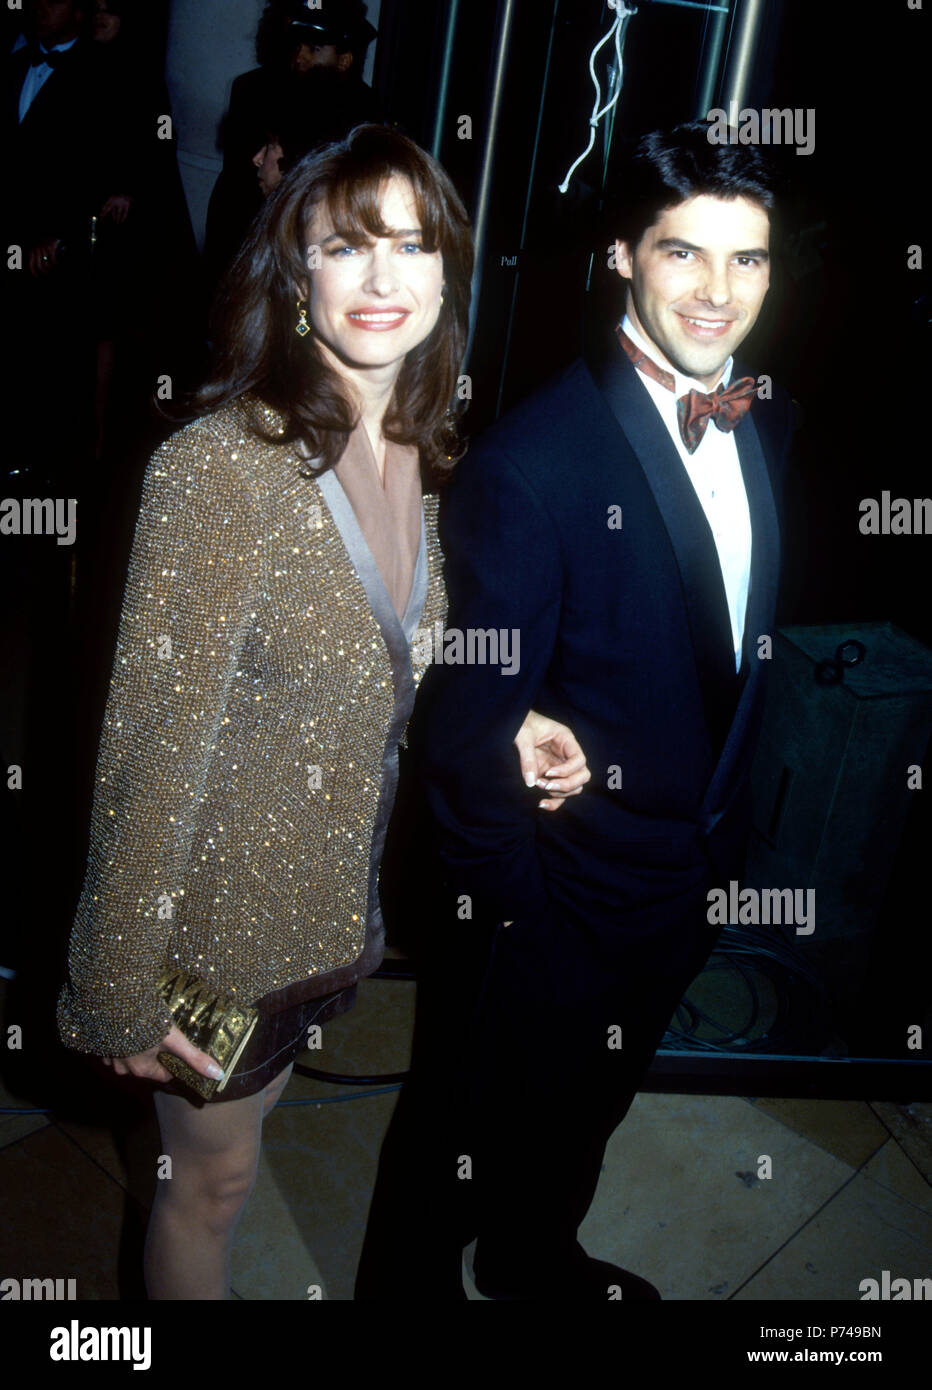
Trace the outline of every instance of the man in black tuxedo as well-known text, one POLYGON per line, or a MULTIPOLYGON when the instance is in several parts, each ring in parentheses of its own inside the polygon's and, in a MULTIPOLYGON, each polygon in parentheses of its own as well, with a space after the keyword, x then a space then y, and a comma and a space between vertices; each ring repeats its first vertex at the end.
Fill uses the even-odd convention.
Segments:
POLYGON ((421 957, 412 1073, 385 1143, 356 1297, 391 1298, 390 1270, 398 1288, 427 1297, 464 1297, 452 1245, 478 1235, 474 1275, 479 1291, 493 1298, 650 1299, 660 1296, 645 1279, 586 1255, 575 1236, 594 1196, 606 1142, 626 1113, 682 995, 711 952, 718 931, 707 920, 707 890, 740 875, 748 815, 749 772, 760 722, 769 636, 773 631, 779 561, 777 508, 790 433, 790 399, 734 369, 732 356, 757 319, 769 285, 772 182, 758 150, 709 142, 702 123, 644 137, 620 183, 624 196, 609 264, 627 284, 625 308, 562 375, 489 429, 458 466, 440 514, 450 604, 446 632, 510 634, 509 664, 435 664, 424 678, 409 740, 426 787, 451 898, 421 957), (593 780, 558 816, 539 817, 532 796, 508 787, 512 738, 529 706, 569 724, 586 753, 593 780))
POLYGON ((104 222, 120 223, 127 217, 128 160, 122 137, 123 123, 115 90, 85 29, 85 8, 74 0, 34 0, 28 18, 29 43, 9 56, 4 75, 8 197, 5 206, 6 246, 20 248, 21 265, 8 281, 8 334, 17 347, 13 359, 14 436, 21 423, 23 437, 11 449, 19 465, 33 439, 37 420, 41 419, 49 457, 66 453, 85 438, 92 442, 96 347, 94 309, 96 237, 103 239, 104 222), (58 409, 49 416, 48 401, 54 397, 58 409), (91 219, 96 216, 99 228, 93 240, 91 219))
POLYGON ((103 71, 91 39, 85 35, 85 7, 73 0, 35 0, 30 14, 32 41, 10 56, 6 72, 7 180, 11 196, 9 218, 16 245, 23 245, 26 264, 32 277, 47 277, 56 269, 63 244, 71 254, 88 242, 91 215, 121 218, 126 214, 122 205, 111 210, 110 201, 122 203, 120 181, 126 179, 125 158, 120 136, 121 124, 112 86, 103 71))

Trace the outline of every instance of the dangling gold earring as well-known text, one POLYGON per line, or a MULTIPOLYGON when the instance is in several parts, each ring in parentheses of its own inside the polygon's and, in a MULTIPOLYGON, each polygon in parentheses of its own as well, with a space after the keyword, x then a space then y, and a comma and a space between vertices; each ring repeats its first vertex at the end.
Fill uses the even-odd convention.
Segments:
POLYGON ((444 303, 444 298, 443 293, 441 293, 440 298, 440 306, 442 307, 444 303))
POLYGON ((303 337, 308 334, 311 330, 306 318, 306 301, 299 301, 297 305, 299 312, 299 318, 295 330, 298 335, 303 337))

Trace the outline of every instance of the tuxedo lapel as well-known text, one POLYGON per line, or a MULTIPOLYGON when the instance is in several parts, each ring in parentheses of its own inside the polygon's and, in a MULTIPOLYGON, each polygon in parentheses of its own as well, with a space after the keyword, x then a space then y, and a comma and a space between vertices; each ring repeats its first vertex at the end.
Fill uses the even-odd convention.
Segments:
MULTIPOLYGON (((80 38, 72 48, 61 53, 57 64, 32 101, 20 128, 28 135, 33 127, 38 127, 51 121, 67 118, 68 112, 67 89, 73 86, 72 76, 83 63, 84 49, 80 38)), ((18 108, 19 98, 28 65, 28 58, 16 93, 13 118, 18 122, 18 108)))
POLYGON ((19 101, 26 75, 29 69, 28 49, 23 49, 10 59, 7 93, 7 118, 14 131, 19 123, 19 101))
POLYGON ((612 332, 610 341, 586 353, 587 363, 599 389, 635 455, 646 478, 668 534, 679 570, 706 721, 714 750, 720 750, 734 713, 736 690, 733 640, 724 585, 714 540, 699 499, 656 407, 612 332))
POLYGON ((735 439, 752 525, 752 552, 750 584, 745 625, 744 645, 744 661, 758 662, 757 640, 760 635, 769 634, 775 609, 780 557, 780 544, 775 500, 759 431, 756 426, 752 407, 735 429, 735 439))

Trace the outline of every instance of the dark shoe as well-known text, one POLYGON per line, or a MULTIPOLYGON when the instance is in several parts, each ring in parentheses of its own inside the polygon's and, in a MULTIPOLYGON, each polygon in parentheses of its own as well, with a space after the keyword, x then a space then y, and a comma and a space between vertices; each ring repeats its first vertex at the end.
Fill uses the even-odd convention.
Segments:
POLYGON ((475 1286, 484 1297, 496 1300, 510 1300, 639 1301, 661 1301, 661 1296, 656 1288, 646 1280, 613 1264, 586 1256, 582 1261, 542 1279, 540 1270, 525 1277, 505 1279, 483 1268, 474 1278, 475 1286))

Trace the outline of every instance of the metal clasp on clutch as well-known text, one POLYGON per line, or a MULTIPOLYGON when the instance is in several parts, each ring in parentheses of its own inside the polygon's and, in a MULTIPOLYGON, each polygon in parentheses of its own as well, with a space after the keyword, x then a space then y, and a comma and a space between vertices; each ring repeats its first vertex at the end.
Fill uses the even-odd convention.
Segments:
POLYGON ((166 1002, 177 1027, 195 1047, 211 1056, 225 1073, 219 1082, 201 1075, 175 1054, 164 1051, 158 1052, 158 1060, 178 1079, 205 1098, 223 1090, 232 1075, 258 1020, 258 1010, 250 1005, 244 1005, 227 995, 223 995, 200 978, 182 970, 171 970, 162 976, 158 984, 159 995, 166 1002))

